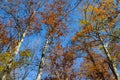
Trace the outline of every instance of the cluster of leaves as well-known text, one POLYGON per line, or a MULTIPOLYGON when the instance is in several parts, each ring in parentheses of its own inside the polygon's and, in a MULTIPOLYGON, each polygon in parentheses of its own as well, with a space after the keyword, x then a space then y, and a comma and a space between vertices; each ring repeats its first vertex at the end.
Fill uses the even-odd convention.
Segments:
POLYGON ((54 2, 45 6, 49 7, 46 9, 45 10, 45 11, 40 13, 42 18, 41 22, 47 25, 48 25, 49 29, 49 33, 52 34, 56 33, 60 36, 65 35, 63 33, 63 29, 66 29, 66 23, 65 23, 67 20, 65 12, 65 9, 64 11, 66 4, 67 6, 66 2, 68 1, 56 1, 54 2))
MULTIPOLYGON (((44 70, 49 72, 50 73, 48 74, 51 78, 55 78, 57 80, 62 79, 60 80, 65 80, 67 79, 70 80, 68 79, 75 80, 77 75, 74 71, 74 67, 73 67, 75 63, 74 61, 75 59, 75 53, 73 52, 68 48, 67 50, 60 45, 60 43, 57 44, 57 45, 52 48, 51 52, 47 55, 46 64, 44 69, 46 69, 44 70)), ((47 79, 47 77, 46 78, 46 80, 50 80, 52 79, 49 78, 47 79)))
MULTIPOLYGON (((9 61, 12 57, 11 53, 10 52, 2 53, 0 55, 0 62, 1 60, 0 65, 0 72, 1 76, 0 76, 1 78, 3 74, 1 73, 5 73, 3 72, 7 70, 8 74, 12 71, 23 66, 24 65, 29 65, 30 63, 30 59, 32 56, 32 54, 30 50, 25 50, 21 52, 20 51, 20 55, 19 58, 20 56, 19 60, 15 60, 13 61, 11 67, 12 65, 12 68, 8 70, 6 67, 9 62, 9 61)), ((10 76, 10 75, 9 74, 9 76, 10 76)))
POLYGON ((101 55, 93 53, 91 54, 91 58, 89 54, 85 56, 82 63, 81 64, 81 69, 79 73, 80 74, 80 78, 81 78, 85 79, 83 78, 95 80, 96 79, 100 80, 101 79, 106 80, 104 79, 112 80, 116 80, 112 77, 114 76, 110 73, 112 72, 109 72, 109 68, 107 64, 106 65, 105 57, 104 59, 101 55))

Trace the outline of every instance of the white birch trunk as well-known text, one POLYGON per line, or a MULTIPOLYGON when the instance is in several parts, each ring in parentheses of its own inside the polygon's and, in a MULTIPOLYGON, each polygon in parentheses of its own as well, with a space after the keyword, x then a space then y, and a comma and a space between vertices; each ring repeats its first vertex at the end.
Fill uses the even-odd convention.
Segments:
MULTIPOLYGON (((14 58, 18 53, 20 49, 22 43, 26 35, 27 31, 27 29, 23 32, 21 40, 19 41, 17 46, 15 48, 15 52, 13 54, 12 58, 10 59, 8 65, 7 63, 7 68, 10 69, 12 64, 12 62, 14 58)), ((6 79, 7 77, 7 72, 4 72, 4 74, 2 78, 2 80, 8 80, 6 79)))
POLYGON ((108 50, 103 41, 101 37, 99 35, 99 38, 103 47, 103 48, 108 59, 110 63, 110 65, 109 66, 112 72, 115 77, 116 80, 120 80, 119 74, 118 74, 116 66, 112 60, 111 56, 108 50))
POLYGON ((45 43, 45 45, 42 52, 40 64, 39 62, 39 70, 38 71, 36 80, 41 80, 42 71, 45 63, 44 63, 45 61, 45 57, 46 51, 49 45, 50 35, 49 35, 45 43))
MULTIPOLYGON (((29 25, 28 25, 22 35, 22 37, 18 43, 19 44, 15 47, 15 51, 13 52, 13 56, 12 57, 9 61, 7 65, 7 68, 10 69, 14 58, 18 53, 20 50, 20 46, 21 48, 22 42, 23 42, 26 35, 29 27, 31 26, 29 25)), ((7 74, 7 72, 5 70, 3 77, 2 75, 2 80, 6 80, 7 74)), ((31 15, 30 17, 33 17, 35 15, 36 11, 34 11, 31 15)))

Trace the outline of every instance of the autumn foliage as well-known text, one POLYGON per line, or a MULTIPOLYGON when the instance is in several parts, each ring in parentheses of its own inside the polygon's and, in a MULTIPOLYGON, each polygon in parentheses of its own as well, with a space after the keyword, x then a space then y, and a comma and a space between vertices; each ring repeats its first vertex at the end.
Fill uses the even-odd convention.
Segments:
POLYGON ((0 3, 0 61, 0 80, 58 80, 120 80, 120 49, 120 24, 119 26, 120 20, 120 0, 62 0, 1 0, 0 3))

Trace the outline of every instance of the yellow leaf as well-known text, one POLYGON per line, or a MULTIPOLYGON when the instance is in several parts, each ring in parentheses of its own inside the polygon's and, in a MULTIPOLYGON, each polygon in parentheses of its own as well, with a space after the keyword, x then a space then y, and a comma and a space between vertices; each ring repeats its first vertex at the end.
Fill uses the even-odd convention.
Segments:
POLYGON ((0 71, 3 71, 4 70, 4 66, 0 66, 0 71))
POLYGON ((81 19, 80 24, 85 24, 83 25, 87 24, 87 21, 86 20, 82 20, 81 19))
POLYGON ((78 32, 77 35, 77 36, 81 37, 83 35, 82 32, 78 32))
POLYGON ((101 50, 103 49, 103 46, 98 46, 98 49, 101 50))
POLYGON ((26 51, 22 51, 20 54, 20 56, 24 57, 28 57, 32 56, 31 52, 28 50, 24 50, 26 51))

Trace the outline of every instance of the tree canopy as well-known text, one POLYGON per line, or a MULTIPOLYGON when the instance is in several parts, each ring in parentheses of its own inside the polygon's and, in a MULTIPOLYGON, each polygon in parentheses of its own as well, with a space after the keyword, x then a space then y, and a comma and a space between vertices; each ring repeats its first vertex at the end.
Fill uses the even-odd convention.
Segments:
POLYGON ((119 23, 120 19, 120 0, 62 0, 1 0, 0 3, 0 80, 120 80, 120 63, 119 65, 120 59, 120 27, 119 23))

